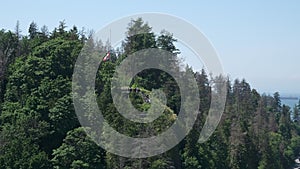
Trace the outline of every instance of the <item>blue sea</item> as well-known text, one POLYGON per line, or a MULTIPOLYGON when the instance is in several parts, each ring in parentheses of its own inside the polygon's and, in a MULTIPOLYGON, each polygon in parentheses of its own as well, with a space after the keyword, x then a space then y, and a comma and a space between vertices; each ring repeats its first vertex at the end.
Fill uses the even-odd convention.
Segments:
POLYGON ((281 98, 281 102, 282 106, 284 104, 288 106, 289 106, 292 110, 294 106, 299 103, 300 95, 294 96, 296 95, 282 95, 281 98), (294 99, 287 99, 287 97, 291 97, 294 99))
POLYGON ((300 100, 296 99, 298 100, 291 99, 281 99, 281 104, 283 105, 284 104, 288 106, 292 109, 297 103, 298 105, 298 101, 300 100))
POLYGON ((293 112, 294 106, 298 104, 299 103, 300 95, 282 95, 281 98, 281 103, 282 105, 286 105, 290 107, 291 112, 290 116, 292 120, 293 117, 293 112), (294 99, 285 99, 287 98, 290 97, 294 99))

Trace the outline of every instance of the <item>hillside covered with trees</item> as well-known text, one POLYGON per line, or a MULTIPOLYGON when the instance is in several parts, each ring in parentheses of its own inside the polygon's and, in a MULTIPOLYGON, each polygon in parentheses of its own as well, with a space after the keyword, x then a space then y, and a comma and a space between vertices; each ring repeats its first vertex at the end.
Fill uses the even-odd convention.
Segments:
MULTIPOLYGON (((195 72, 188 66, 182 70, 180 60, 178 56, 180 52, 174 44, 176 40, 169 32, 163 31, 158 35, 153 33, 150 26, 140 18, 129 23, 128 30, 120 48, 114 49, 107 43, 100 42, 95 43, 92 34, 79 30, 75 25, 69 30, 64 22, 60 22, 58 27, 49 32, 45 25, 39 29, 37 24, 32 22, 28 30, 28 35, 22 35, 17 25, 15 31, 5 30, 0 30, 0 168, 19 168, 37 169, 48 168, 65 169, 69 168, 76 169, 133 169, 137 168, 164 169, 278 169, 286 169, 291 167, 300 151, 300 128, 299 117, 300 105, 293 108, 281 104, 280 96, 277 92, 272 96, 261 94, 254 89, 244 80, 231 80, 226 77, 220 77, 227 82, 227 93, 226 106, 220 123, 217 129, 207 142, 201 144, 197 143, 201 129, 209 110, 212 89, 211 82, 212 78, 205 71, 195 72), (79 122, 75 113, 72 97, 72 78, 75 62, 85 43, 90 43, 101 55, 110 50, 110 61, 102 62, 96 75, 96 86, 97 102, 106 120, 118 131, 129 136, 136 137, 159 134, 172 124, 180 111, 180 94, 178 86, 173 78, 166 73, 155 69, 149 69, 138 73, 132 82, 132 88, 138 88, 148 94, 153 89, 162 89, 165 93, 168 100, 163 115, 150 124, 137 124, 121 116, 114 105, 111 95, 111 79, 117 66, 130 54, 143 49, 158 48, 171 52, 173 57, 170 61, 170 68, 184 72, 189 71, 193 73, 197 83, 201 102, 198 117, 192 131, 176 146, 170 150, 160 155, 148 158, 134 159, 118 156, 105 151, 88 137, 79 122), (133 35, 135 30, 142 30, 147 33, 133 35)), ((142 95, 132 91, 129 96, 133 105, 139 110, 148 110, 151 103, 142 95)))

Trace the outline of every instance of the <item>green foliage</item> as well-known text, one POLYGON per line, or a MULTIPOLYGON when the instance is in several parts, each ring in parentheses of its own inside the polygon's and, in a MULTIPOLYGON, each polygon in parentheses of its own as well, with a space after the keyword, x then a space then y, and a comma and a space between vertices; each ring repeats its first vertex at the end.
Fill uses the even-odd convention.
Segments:
POLYGON ((28 168, 32 169, 39 168, 45 168, 43 169, 50 168, 51 164, 46 153, 40 150, 38 143, 40 138, 44 135, 47 128, 46 124, 41 122, 37 122, 35 119, 26 117, 26 119, 22 119, 21 127, 17 126, 8 125, 2 126, 1 136, 0 157, 0 168, 28 168))
MULTIPOLYGON (((7 82, 7 78, 9 75, 7 72, 7 70, 9 66, 14 60, 18 53, 18 42, 19 44, 18 36, 13 33, 10 31, 6 31, 2 29, 1 31, 0 29, 0 104, 3 102, 6 84, 7 82)), ((0 107, 0 113, 1 111, 1 105, 0 107)))
POLYGON ((53 164, 53 167, 59 169, 80 169, 84 168, 93 169, 100 169, 105 168, 104 157, 103 150, 92 140, 88 137, 87 137, 85 132, 83 128, 76 128, 75 130, 69 131, 61 146, 53 151, 53 159, 51 160, 53 164))

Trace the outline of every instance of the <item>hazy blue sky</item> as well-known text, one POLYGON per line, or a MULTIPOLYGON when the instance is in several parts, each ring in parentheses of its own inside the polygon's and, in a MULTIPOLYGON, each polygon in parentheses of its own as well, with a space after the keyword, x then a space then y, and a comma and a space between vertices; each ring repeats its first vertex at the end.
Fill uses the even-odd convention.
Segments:
POLYGON ((14 29, 17 20, 19 20, 23 34, 26 34, 29 25, 33 20, 40 26, 47 25, 50 31, 58 25, 59 21, 64 20, 70 28, 73 25, 95 30, 99 29, 112 21, 128 15, 144 12, 161 12, 177 16, 190 22, 202 31, 212 43, 217 50, 225 71, 232 79, 237 78, 244 78, 255 88, 262 92, 272 93, 276 91, 283 93, 300 93, 300 5, 300 1, 295 0, 283 1, 271 0, 263 1, 257 0, 247 1, 218 1, 212 0, 208 1, 158 0, 145 1, 139 0, 112 0, 102 1, 98 0, 90 1, 61 1, 57 0, 45 1, 9 1, 7 0, 1 3, 0 18, 0 28, 9 29, 14 29))

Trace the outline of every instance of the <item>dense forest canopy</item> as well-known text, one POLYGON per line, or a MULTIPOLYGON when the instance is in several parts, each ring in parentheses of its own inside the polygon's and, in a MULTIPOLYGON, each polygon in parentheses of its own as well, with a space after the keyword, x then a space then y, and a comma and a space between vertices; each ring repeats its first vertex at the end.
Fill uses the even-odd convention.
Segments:
POLYGON ((116 49, 112 48, 109 43, 104 44, 100 41, 96 43, 91 35, 81 31, 75 26, 68 30, 65 22, 60 22, 58 27, 50 33, 45 25, 39 29, 37 24, 32 22, 28 29, 28 35, 22 35, 17 23, 16 31, 0 30, 0 168, 55 168, 59 169, 70 168, 77 169, 81 168, 126 169, 142 168, 161 169, 199 169, 203 168, 234 169, 283 169, 290 168, 293 164, 300 151, 300 124, 299 120, 300 103, 292 108, 281 104, 280 96, 277 91, 273 96, 261 94, 254 89, 244 80, 237 79, 233 81, 226 77, 220 77, 227 82, 227 91, 226 106, 220 123, 217 129, 207 142, 201 144, 197 142, 202 127, 209 110, 212 90, 211 82, 214 77, 209 77, 205 71, 195 72, 188 66, 184 68, 183 72, 192 72, 196 80, 201 103, 199 109, 200 113, 192 130, 180 143, 170 150, 162 154, 148 158, 136 159, 121 157, 108 152, 101 148, 87 135, 78 120, 74 109, 72 97, 72 77, 75 63, 78 56, 85 44, 91 44, 101 55, 110 50, 110 59, 100 65, 96 78, 96 86, 97 102, 105 118, 113 128, 122 133, 134 137, 142 137, 162 133, 174 122, 180 110, 180 90, 174 79, 168 73, 155 69, 147 69, 137 74, 131 84, 132 89, 138 89, 144 92, 142 95, 136 92, 130 92, 129 96, 134 107, 140 110, 148 110, 151 104, 148 97, 152 89, 162 89, 167 97, 166 108, 160 118, 149 124, 134 123, 120 115, 115 107, 110 93, 111 79, 117 66, 130 54, 143 49, 154 48, 162 49, 172 53, 172 58, 168 61, 171 70, 180 70, 181 61, 178 57, 179 51, 174 44, 176 40, 169 32, 163 31, 158 35, 154 34, 150 26, 140 18, 130 22, 121 48, 116 49), (139 30, 143 30, 143 34, 134 34, 139 30))

